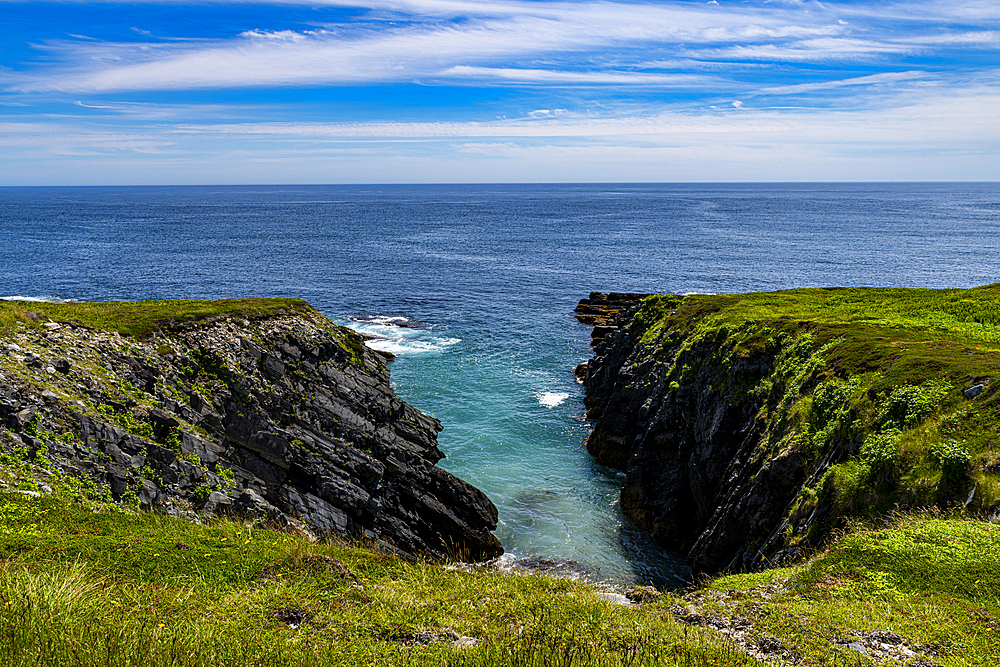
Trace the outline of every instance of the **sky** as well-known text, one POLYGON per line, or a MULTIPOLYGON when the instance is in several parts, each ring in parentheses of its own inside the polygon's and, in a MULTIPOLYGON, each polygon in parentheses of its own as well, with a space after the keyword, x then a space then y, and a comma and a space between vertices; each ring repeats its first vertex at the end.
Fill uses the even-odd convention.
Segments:
POLYGON ((163 0, 119 2, 0 0, 0 185, 570 182, 912 181, 1000 181, 1000 0, 840 1, 779 0, 638 2, 506 0, 298 0, 242 2, 163 0))

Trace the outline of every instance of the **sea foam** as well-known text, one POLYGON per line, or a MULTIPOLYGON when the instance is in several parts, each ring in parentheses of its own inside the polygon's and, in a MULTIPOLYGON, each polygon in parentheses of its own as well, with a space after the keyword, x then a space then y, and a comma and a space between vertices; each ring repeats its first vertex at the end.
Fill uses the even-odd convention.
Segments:
POLYGON ((42 297, 34 297, 14 295, 10 296, 0 296, 0 300, 7 301, 19 301, 45 303, 63 303, 72 302, 76 300, 66 300, 53 297, 44 296, 42 297))
POLYGON ((559 405, 569 398, 569 393, 561 392, 539 392, 536 396, 540 405, 551 408, 559 405))
POLYGON ((460 338, 436 336, 433 325, 400 316, 376 315, 351 317, 349 326, 356 331, 372 338, 366 341, 366 345, 373 349, 399 355, 419 355, 439 352, 460 342, 460 338))

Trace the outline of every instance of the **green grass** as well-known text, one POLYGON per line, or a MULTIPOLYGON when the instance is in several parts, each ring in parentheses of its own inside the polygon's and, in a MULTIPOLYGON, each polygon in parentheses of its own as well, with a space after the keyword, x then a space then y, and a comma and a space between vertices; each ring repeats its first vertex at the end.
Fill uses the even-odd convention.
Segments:
MULTIPOLYGON (((1000 526, 975 520, 921 514, 902 517, 887 528, 858 525, 837 540, 827 550, 799 567, 756 574, 723 577, 709 583, 706 588, 714 592, 729 591, 728 612, 753 614, 762 621, 762 630, 785 635, 809 664, 823 664, 824 659, 853 653, 847 647, 831 646, 830 637, 846 640, 866 633, 889 630, 909 639, 911 645, 933 646, 933 661, 943 665, 995 665, 1000 652, 1000 526), (784 580, 784 585, 761 610, 753 608, 760 602, 736 591, 746 579, 784 580)), ((717 601, 708 608, 719 608, 717 601)))
POLYGON ((97 510, 87 503, 1 492, 0 501, 0 660, 5 665, 581 665, 758 665, 746 652, 767 637, 804 665, 869 665, 874 663, 838 643, 879 629, 900 633, 910 646, 934 651, 933 660, 943 666, 996 664, 1000 641, 1000 526, 932 515, 904 517, 889 527, 857 526, 820 555, 797 567, 712 579, 680 596, 668 594, 656 601, 626 609, 599 598, 596 590, 576 581, 489 571, 469 571, 403 560, 360 545, 310 542, 292 535, 220 519, 201 525, 157 515, 97 510), (732 622, 742 617, 751 627, 739 636, 678 622, 670 606, 679 603, 732 622), (455 646, 459 637, 475 639, 474 645, 455 646))
MULTIPOLYGON (((703 314, 712 313, 705 323, 739 323, 745 321, 784 320, 794 322, 809 322, 822 326, 850 325, 932 334, 935 339, 965 343, 971 341, 1000 344, 1000 283, 968 289, 838 288, 798 289, 773 292, 689 297, 684 299, 684 305, 703 314)), ((661 296, 651 300, 676 301, 677 297, 661 296)))
POLYGON ((599 599, 593 590, 572 581, 497 573, 469 573, 421 563, 410 563, 357 546, 311 543, 294 536, 220 520, 205 526, 155 515, 100 512, 52 497, 33 498, 10 493, 0 495, 0 662, 6 665, 174 665, 563 664, 571 665, 682 664, 756 664, 707 631, 688 636, 665 613, 652 613, 641 625, 633 622, 633 612, 599 599), (452 644, 458 637, 474 637, 477 645, 461 649, 452 644))
POLYGON ((140 338, 166 325, 192 322, 222 315, 255 319, 285 312, 311 313, 315 312, 306 302, 299 299, 269 298, 231 299, 215 301, 193 300, 117 302, 53 303, 10 301, 0 301, 0 333, 22 323, 37 327, 46 322, 77 323, 90 328, 117 332, 121 335, 140 338))

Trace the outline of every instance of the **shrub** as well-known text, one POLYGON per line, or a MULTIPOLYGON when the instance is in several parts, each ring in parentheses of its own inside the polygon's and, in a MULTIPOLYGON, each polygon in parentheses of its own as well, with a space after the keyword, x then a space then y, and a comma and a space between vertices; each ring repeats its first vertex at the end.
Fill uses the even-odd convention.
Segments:
POLYGON ((941 466, 943 479, 949 483, 954 483, 963 479, 967 474, 971 456, 969 452, 962 444, 955 440, 951 439, 937 443, 931 447, 931 455, 941 466))
POLYGON ((895 429, 885 431, 869 435, 862 446, 861 451, 861 457, 870 468, 872 475, 887 472, 893 468, 898 450, 898 443, 900 432, 895 429))
POLYGON ((851 394, 851 387, 844 383, 836 380, 821 383, 814 389, 812 402, 813 420, 816 426, 821 429, 839 412, 844 409, 851 394))
POLYGON ((216 466, 216 474, 223 480, 227 487, 235 487, 236 483, 234 474, 232 469, 221 466, 216 466))
POLYGON ((182 444, 180 435, 176 430, 172 430, 163 437, 163 445, 168 449, 178 455, 182 454, 182 444))
POLYGON ((197 503, 201 504, 206 502, 213 490, 208 486, 203 484, 198 486, 193 493, 193 500, 197 503))
POLYGON ((896 388, 886 399, 880 411, 879 420, 885 427, 900 429, 910 428, 934 411, 949 390, 948 384, 943 383, 929 383, 917 386, 908 385, 896 388))

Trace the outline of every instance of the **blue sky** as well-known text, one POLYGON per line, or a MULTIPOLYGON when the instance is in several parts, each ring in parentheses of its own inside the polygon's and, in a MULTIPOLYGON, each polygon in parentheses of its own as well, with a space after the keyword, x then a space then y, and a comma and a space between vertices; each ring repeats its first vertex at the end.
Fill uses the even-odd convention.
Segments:
POLYGON ((794 0, 614 2, 415 0, 240 2, 23 2, 0 0, 0 185, 121 184, 923 180, 1000 180, 1000 0, 814 2, 794 0))

